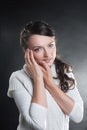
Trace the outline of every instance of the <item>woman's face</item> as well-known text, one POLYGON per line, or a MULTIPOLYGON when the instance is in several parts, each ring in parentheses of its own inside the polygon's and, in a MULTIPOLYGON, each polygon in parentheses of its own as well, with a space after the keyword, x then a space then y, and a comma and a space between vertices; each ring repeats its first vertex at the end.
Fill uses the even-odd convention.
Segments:
POLYGON ((45 36, 39 35, 33 35, 29 38, 28 43, 29 50, 30 48, 33 52, 34 57, 37 63, 39 64, 44 61, 45 62, 50 66, 52 65, 54 61, 56 56, 56 52, 55 39, 54 37, 45 36))

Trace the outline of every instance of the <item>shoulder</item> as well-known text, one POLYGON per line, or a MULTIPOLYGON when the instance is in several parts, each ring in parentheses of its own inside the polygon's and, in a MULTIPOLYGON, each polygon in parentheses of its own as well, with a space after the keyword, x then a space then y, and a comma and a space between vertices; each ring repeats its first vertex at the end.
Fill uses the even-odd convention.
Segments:
POLYGON ((13 72, 12 72, 10 76, 10 79, 17 77, 20 77, 18 76, 22 75, 23 71, 22 73, 22 70, 18 70, 13 72))
POLYGON ((23 70, 25 69, 20 69, 22 70, 19 70, 12 72, 11 76, 10 74, 9 82, 8 95, 11 95, 10 93, 12 93, 10 92, 14 90, 15 91, 26 90, 30 93, 32 94, 32 80, 28 74, 23 70))
POLYGON ((21 86, 21 83, 22 85, 25 79, 25 72, 24 74, 23 69, 22 69, 20 70, 19 70, 12 72, 9 78, 9 87, 13 88, 11 87, 17 87, 17 85, 19 89, 20 87, 18 86, 21 86))
POLYGON ((18 78, 21 76, 24 76, 25 75, 23 71, 23 69, 19 70, 12 72, 9 79, 18 78))
POLYGON ((28 75, 24 69, 22 69, 12 72, 12 74, 10 76, 9 80, 16 79, 20 80, 18 81, 22 81, 29 80, 27 81, 31 80, 31 78, 29 74, 28 75))
POLYGON ((9 85, 14 86, 18 86, 18 89, 20 85, 22 87, 27 86, 25 87, 29 86, 32 86, 32 79, 29 74, 24 71, 24 69, 19 70, 15 71, 14 71, 11 75, 9 79, 9 85))

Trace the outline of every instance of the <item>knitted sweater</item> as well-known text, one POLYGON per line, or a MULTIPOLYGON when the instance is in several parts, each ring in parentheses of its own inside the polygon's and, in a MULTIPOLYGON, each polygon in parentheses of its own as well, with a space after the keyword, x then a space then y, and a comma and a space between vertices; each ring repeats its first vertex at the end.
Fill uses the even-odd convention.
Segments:
MULTIPOLYGON (((19 124, 17 128, 17 130, 69 130, 69 119, 70 119, 77 123, 81 121, 83 117, 83 101, 78 90, 76 86, 75 87, 74 89, 68 90, 68 92, 66 94, 72 98, 75 101, 74 106, 72 110, 69 114, 70 115, 65 115, 54 99, 46 88, 45 92, 46 90, 46 95, 48 107, 46 108, 36 103, 33 103, 31 102, 33 93, 33 80, 31 76, 27 73, 25 65, 24 64, 23 69, 22 69, 12 73, 9 80, 9 86, 7 94, 9 97, 13 98, 19 111, 19 124)), ((53 64, 51 68, 52 74, 54 76, 56 76, 57 75, 55 69, 55 65, 53 64)), ((74 79, 73 73, 69 72, 71 73, 67 73, 69 77, 73 77, 74 79)), ((59 80, 55 79, 54 80, 55 84, 57 85, 59 84, 59 80)))

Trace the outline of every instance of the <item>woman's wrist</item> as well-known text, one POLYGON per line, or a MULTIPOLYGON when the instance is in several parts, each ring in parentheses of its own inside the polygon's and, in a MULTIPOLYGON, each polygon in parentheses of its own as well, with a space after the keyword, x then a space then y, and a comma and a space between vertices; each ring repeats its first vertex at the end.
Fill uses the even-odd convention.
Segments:
POLYGON ((41 86, 44 85, 44 82, 42 77, 38 77, 34 78, 34 84, 36 84, 40 85, 41 83, 41 86))

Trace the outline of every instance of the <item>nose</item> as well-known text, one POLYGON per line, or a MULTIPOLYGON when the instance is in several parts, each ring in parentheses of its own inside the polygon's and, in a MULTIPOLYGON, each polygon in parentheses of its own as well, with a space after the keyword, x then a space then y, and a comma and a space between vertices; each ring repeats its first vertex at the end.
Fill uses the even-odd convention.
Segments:
POLYGON ((44 50, 44 57, 50 57, 50 52, 46 47, 44 50))

